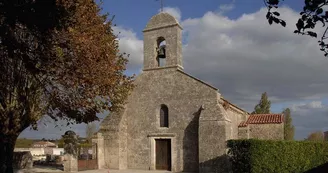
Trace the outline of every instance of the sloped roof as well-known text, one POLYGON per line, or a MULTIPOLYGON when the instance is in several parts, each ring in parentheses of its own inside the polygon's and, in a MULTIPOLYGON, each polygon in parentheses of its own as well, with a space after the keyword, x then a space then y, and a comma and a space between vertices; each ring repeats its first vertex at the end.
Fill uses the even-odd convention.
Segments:
POLYGON ((251 114, 247 120, 248 121, 241 122, 239 125, 239 127, 245 127, 249 124, 279 124, 284 122, 284 118, 283 114, 251 114))
POLYGON ((222 97, 221 96, 221 100, 222 100, 230 105, 235 108, 241 111, 242 112, 247 113, 245 114, 249 114, 247 111, 239 107, 234 104, 233 104, 227 100, 222 97))
POLYGON ((147 24, 145 30, 144 28, 144 32, 147 31, 154 29, 165 27, 177 25, 178 26, 182 29, 182 28, 179 23, 177 19, 168 13, 164 12, 161 12, 151 18, 147 24))

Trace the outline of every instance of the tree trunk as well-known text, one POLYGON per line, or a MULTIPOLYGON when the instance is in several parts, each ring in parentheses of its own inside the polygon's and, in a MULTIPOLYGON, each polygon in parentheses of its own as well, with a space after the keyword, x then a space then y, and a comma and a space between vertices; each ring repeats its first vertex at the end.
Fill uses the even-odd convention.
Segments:
POLYGON ((15 144, 18 137, 18 135, 14 136, 0 136, 0 173, 13 173, 13 156, 15 144))

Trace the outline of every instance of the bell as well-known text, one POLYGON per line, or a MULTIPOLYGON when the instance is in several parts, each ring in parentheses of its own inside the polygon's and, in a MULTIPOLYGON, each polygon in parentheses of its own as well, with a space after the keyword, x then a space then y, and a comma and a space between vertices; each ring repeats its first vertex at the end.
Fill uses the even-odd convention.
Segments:
POLYGON ((157 51, 158 55, 158 58, 166 58, 165 49, 165 45, 163 45, 159 47, 157 51))

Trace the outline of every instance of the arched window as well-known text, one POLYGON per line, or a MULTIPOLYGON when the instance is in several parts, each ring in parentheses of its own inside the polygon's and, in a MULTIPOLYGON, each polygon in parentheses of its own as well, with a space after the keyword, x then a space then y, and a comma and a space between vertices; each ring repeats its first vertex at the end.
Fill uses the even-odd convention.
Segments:
POLYGON ((157 40, 157 62, 159 67, 161 67, 165 66, 166 62, 166 42, 164 37, 159 37, 157 40))
POLYGON ((160 112, 160 127, 168 127, 169 122, 168 115, 168 107, 165 105, 161 105, 160 112))

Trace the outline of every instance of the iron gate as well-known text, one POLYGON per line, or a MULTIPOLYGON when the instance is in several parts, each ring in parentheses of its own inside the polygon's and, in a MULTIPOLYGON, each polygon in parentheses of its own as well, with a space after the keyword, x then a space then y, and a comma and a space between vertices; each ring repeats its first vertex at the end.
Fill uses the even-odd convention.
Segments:
POLYGON ((98 164, 97 159, 98 156, 97 151, 97 144, 95 143, 90 147, 80 147, 78 151, 78 171, 89 170, 98 169, 98 164))

